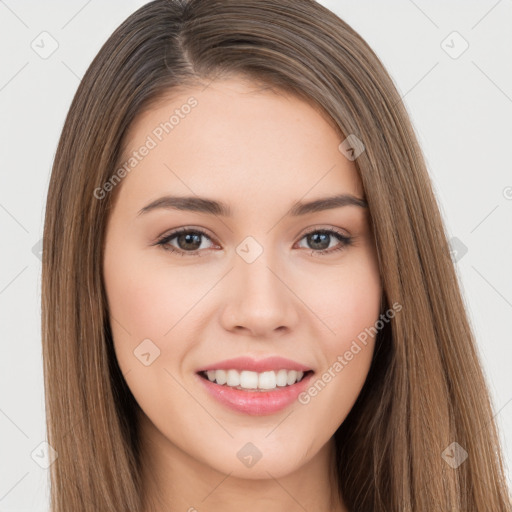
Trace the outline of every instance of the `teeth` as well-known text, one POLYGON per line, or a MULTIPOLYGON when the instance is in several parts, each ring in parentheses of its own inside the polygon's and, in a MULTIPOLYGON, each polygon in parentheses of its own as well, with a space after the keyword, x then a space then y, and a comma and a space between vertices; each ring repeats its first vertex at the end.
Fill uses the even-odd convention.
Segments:
POLYGON ((276 375, 274 371, 268 371, 262 373, 257 376, 258 378, 258 388, 261 389, 274 389, 276 386, 276 375))
POLYGON ((287 384, 287 370, 283 369, 282 369, 277 372, 276 378, 276 382, 277 386, 286 386, 287 384))
POLYGON ((297 375, 297 371, 293 370, 292 370, 288 372, 287 379, 287 384, 289 385, 294 383, 295 382, 296 382, 297 375))
POLYGON ((244 370, 240 372, 231 368, 230 370, 209 370, 205 373, 209 381, 222 385, 226 384, 227 386, 242 389, 252 389, 269 390, 294 384, 302 379, 304 375, 304 371, 299 371, 282 369, 277 372, 273 371, 268 371, 260 373, 244 370))
POLYGON ((216 370, 218 371, 214 371, 214 380, 219 384, 224 384, 227 382, 227 378, 226 371, 224 370, 216 370))
POLYGON ((258 373, 251 371, 242 371, 240 374, 240 386, 245 389, 258 389, 258 384, 259 379, 258 377, 258 373))
POLYGON ((240 385, 240 375, 238 371, 234 370, 228 370, 227 373, 227 385, 231 387, 235 387, 240 385))

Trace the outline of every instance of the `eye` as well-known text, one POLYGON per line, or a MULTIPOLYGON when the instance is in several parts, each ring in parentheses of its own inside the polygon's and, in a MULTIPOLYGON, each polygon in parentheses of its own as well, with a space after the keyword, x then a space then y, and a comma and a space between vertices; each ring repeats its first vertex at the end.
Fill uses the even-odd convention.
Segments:
POLYGON ((305 234, 301 239, 302 240, 306 239, 309 245, 312 250, 311 255, 320 255, 329 254, 344 249, 352 243, 352 238, 343 234, 339 231, 334 229, 315 229, 305 234), (333 238, 338 240, 338 245, 333 247, 331 246, 330 242, 333 241, 333 238))
MULTIPOLYGON (((202 247, 201 238, 211 239, 207 233, 198 228, 180 228, 160 238, 154 245, 160 246, 165 250, 184 256, 185 254, 189 256, 200 256, 202 251, 206 247, 202 247), (170 243, 175 240, 178 247, 170 243)), ((320 255, 329 254, 343 249, 352 243, 352 238, 334 229, 316 229, 310 231, 301 237, 300 241, 306 239, 312 250, 310 255, 320 255), (333 247, 330 245, 334 238, 338 241, 338 245, 333 247)))
POLYGON ((202 252, 198 249, 205 249, 201 245, 201 237, 210 238, 202 229, 180 228, 167 235, 166 235, 158 240, 155 245, 158 245, 171 252, 180 254, 182 257, 186 254, 190 256, 200 256, 202 252), (175 238, 178 245, 178 247, 169 244, 175 238))

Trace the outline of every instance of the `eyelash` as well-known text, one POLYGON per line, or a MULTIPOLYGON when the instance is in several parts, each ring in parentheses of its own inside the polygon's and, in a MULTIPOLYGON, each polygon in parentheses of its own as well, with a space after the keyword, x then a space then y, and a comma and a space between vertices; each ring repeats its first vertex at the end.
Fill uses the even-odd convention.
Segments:
MULTIPOLYGON (((200 234, 208 239, 212 238, 205 232, 198 228, 180 228, 160 238, 154 245, 160 245, 163 249, 172 253, 176 253, 182 256, 201 256, 202 250, 190 251, 184 251, 167 244, 178 235, 185 233, 200 234)), ((315 229, 305 233, 304 233, 300 240, 311 234, 319 233, 332 235, 340 241, 339 246, 335 248, 319 250, 315 250, 311 249, 311 255, 314 256, 329 254, 345 249, 348 246, 352 244, 353 240, 335 229, 315 229)))

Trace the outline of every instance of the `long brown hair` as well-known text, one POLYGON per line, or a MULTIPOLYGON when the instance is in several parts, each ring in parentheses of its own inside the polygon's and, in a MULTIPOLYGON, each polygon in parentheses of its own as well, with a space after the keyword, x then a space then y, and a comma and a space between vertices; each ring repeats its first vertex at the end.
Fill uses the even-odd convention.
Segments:
POLYGON ((48 442, 59 454, 51 469, 51 512, 141 511, 145 499, 141 476, 141 456, 136 418, 137 404, 125 382, 115 359, 102 273, 105 228, 115 195, 111 192, 99 200, 97 192, 116 172, 128 128, 139 114, 176 89, 208 82, 218 76, 240 76, 295 95, 317 106, 343 138, 354 135, 364 143, 365 151, 355 160, 371 216, 386 304, 401 303, 402 310, 380 331, 367 380, 352 410, 336 433, 336 472, 343 501, 352 512, 429 511, 508 512, 511 508, 492 406, 451 257, 443 223, 433 192, 424 160, 405 107, 388 73, 370 47, 347 23, 313 0, 156 0, 135 11, 108 39, 84 75, 69 110, 56 153, 49 189, 44 229, 42 284, 42 330, 48 442), (455 469, 441 455, 455 442, 467 452, 468 458, 455 469))

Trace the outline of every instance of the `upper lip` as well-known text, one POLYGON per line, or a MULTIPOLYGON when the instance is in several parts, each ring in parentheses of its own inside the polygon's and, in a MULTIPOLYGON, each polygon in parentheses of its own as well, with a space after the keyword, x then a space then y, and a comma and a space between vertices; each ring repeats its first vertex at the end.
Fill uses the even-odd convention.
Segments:
POLYGON ((302 371, 305 372, 311 370, 311 368, 292 360, 278 356, 272 356, 257 360, 250 357, 245 356, 219 361, 210 365, 199 368, 197 372, 212 370, 226 370, 233 369, 241 371, 244 370, 252 371, 260 373, 267 371, 277 371, 281 369, 302 371))

